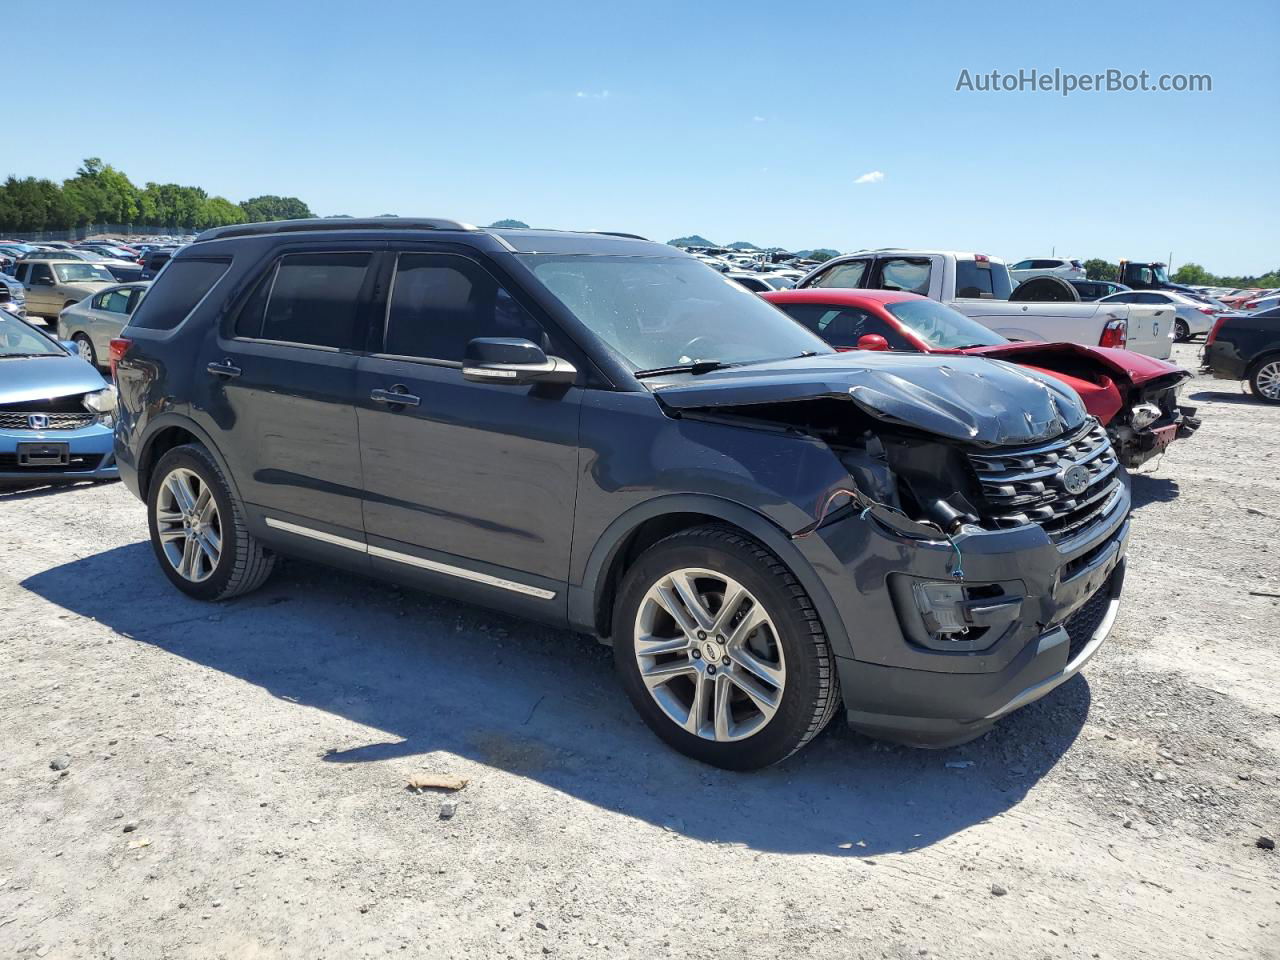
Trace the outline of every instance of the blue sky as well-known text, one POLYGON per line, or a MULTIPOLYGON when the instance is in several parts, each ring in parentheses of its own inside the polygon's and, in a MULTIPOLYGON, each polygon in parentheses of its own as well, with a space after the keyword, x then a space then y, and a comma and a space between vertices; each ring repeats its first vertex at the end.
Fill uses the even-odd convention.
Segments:
POLYGON ((58 69, 88 75, 59 88, 57 101, 86 97, 74 120, 42 123, 7 141, 0 173, 66 178, 85 155, 99 155, 135 179, 191 183, 236 200, 263 193, 298 194, 318 213, 437 215, 483 223, 510 216, 541 226, 626 230, 661 239, 687 234, 792 247, 934 246, 977 250, 1014 259, 1045 253, 1199 262, 1216 273, 1255 273, 1280 265, 1280 236, 1275 227, 1280 136, 1280 3, 1042 4, 955 3, 797 5, 778 3, 300 3, 134 4, 77 4, 76 35, 101 38, 58 69), (1057 68, 1073 72, 1210 73, 1212 93, 956 93, 959 73, 1057 68))

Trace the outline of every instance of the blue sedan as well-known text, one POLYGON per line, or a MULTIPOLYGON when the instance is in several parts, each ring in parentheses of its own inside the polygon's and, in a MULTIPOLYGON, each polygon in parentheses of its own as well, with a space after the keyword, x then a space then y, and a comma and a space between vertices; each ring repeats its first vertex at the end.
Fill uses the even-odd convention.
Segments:
POLYGON ((8 312, 0 310, 0 484, 38 482, 117 479, 118 473, 112 450, 116 391, 101 374, 65 346, 8 312))

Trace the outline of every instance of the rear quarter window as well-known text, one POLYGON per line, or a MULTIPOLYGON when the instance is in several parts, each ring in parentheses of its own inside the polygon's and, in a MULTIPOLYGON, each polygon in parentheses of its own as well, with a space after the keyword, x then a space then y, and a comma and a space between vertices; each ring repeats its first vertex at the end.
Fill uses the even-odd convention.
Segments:
POLYGON ((158 330, 175 329, 191 312, 228 270, 231 261, 227 259, 180 259, 169 262, 154 281, 146 296, 130 319, 129 327, 158 330))

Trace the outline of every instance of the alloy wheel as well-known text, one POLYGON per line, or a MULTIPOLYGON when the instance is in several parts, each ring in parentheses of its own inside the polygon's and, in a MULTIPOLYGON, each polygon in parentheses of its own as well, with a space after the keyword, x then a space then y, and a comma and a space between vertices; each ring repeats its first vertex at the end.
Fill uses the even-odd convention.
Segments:
POLYGON ((82 359, 91 364, 95 362, 94 352, 91 343, 86 339, 82 337, 76 337, 75 342, 78 356, 82 359))
POLYGON ((208 485, 195 472, 185 468, 176 468, 165 476, 156 503, 156 528, 165 556, 176 572, 186 580, 197 583, 208 579, 217 567, 222 551, 222 528, 217 504, 208 485))
POLYGON ((1258 390, 1263 396, 1270 400, 1280 400, 1280 361, 1272 361, 1265 364, 1260 368, 1255 376, 1255 383, 1258 390))
POLYGON ((651 586, 636 612, 634 651, 644 687, 668 718, 687 732, 709 741, 728 742, 744 739, 760 731, 774 716, 781 704, 786 680, 786 664, 774 623, 765 607, 740 583, 722 573, 700 568, 684 568, 668 573, 651 586))
POLYGON ((1180 320, 1175 321, 1174 339, 1179 342, 1183 342, 1190 339, 1190 333, 1188 324, 1184 321, 1180 320))

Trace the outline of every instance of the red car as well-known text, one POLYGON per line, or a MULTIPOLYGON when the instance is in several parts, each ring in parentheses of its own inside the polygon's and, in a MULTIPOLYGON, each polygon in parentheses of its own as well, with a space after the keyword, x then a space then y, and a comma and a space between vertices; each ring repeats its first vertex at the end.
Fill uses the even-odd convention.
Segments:
POLYGON ((899 291, 828 288, 811 288, 760 294, 839 350, 889 350, 976 355, 1013 362, 1049 375, 1073 387, 1090 411, 1107 429, 1121 462, 1130 469, 1163 452, 1174 439, 1188 437, 1201 425, 1194 408, 1177 405, 1177 388, 1192 375, 1168 362, 1126 350, 1067 343, 1013 342, 942 303, 923 296, 899 291))

